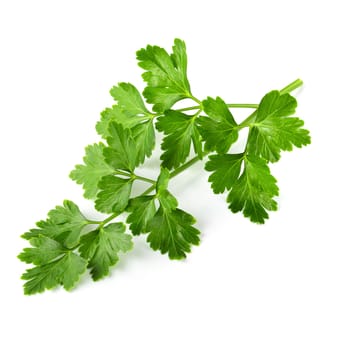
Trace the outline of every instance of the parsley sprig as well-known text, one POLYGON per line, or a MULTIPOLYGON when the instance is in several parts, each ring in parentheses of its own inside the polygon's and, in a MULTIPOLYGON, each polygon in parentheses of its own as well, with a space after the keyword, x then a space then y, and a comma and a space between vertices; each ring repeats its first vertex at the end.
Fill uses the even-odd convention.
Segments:
POLYGON ((227 193, 228 208, 234 213, 241 212, 253 222, 263 224, 269 216, 267 212, 277 210, 276 196, 280 193, 276 181, 269 168, 269 163, 276 162, 280 159, 282 151, 290 151, 295 147, 301 147, 310 143, 309 132, 303 128, 303 121, 294 116, 298 102, 289 94, 303 84, 299 78, 281 90, 274 90, 264 95, 259 104, 249 104, 227 103, 219 97, 208 97, 202 100, 192 94, 187 74, 187 59, 185 43, 176 38, 171 53, 157 46, 149 46, 136 52, 139 65, 144 71, 142 75, 147 85, 142 94, 131 83, 120 83, 109 90, 116 103, 102 112, 96 127, 102 141, 86 147, 82 164, 77 165, 70 174, 71 178, 83 187, 84 197, 93 201, 97 211, 107 214, 101 222, 86 218, 74 202, 67 200, 49 212, 47 219, 37 222, 36 227, 21 235, 32 245, 21 252, 18 259, 34 266, 23 274, 25 294, 33 294, 62 285, 67 290, 71 290, 88 269, 94 282, 108 275, 112 266, 118 262, 121 253, 125 253, 133 248, 132 235, 146 234, 150 248, 168 255, 170 259, 183 259, 200 240, 200 233, 195 224, 193 216, 181 209, 177 200, 168 188, 169 181, 197 162, 205 160, 204 168, 210 173, 209 180, 214 193, 227 193), (157 179, 146 178, 136 169, 152 156, 156 141, 156 133, 163 134, 160 172, 157 179), (245 128, 249 129, 245 150, 240 153, 232 153, 232 145, 237 141, 240 131, 245 128), (254 109, 252 113, 241 123, 237 123, 231 110, 236 108, 254 109), (146 182, 150 185, 143 193, 131 194, 136 181, 146 182), (192 100, 196 105, 183 108, 175 108, 176 103, 183 99, 192 100), (122 213, 126 213, 126 222, 115 221, 122 213), (153 107, 146 106, 144 100, 153 107))

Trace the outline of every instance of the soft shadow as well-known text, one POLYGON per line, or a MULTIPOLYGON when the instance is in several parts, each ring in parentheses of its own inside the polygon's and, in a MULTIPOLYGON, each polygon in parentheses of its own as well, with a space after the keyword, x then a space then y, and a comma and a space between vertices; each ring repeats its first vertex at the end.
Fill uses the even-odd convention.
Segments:
POLYGON ((132 250, 126 253, 120 253, 118 262, 115 266, 110 269, 112 273, 116 268, 120 271, 126 271, 131 264, 130 263, 134 261, 144 261, 142 260, 148 261, 149 257, 154 255, 154 251, 150 248, 146 241, 146 235, 141 236, 133 237, 133 241, 134 245, 132 250))

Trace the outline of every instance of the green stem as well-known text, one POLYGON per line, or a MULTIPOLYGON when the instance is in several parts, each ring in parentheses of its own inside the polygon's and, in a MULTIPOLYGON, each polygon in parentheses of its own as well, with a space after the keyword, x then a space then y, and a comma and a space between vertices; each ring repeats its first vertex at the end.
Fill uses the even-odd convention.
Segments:
POLYGON ((200 107, 198 104, 197 106, 193 106, 179 109, 175 110, 181 112, 182 112, 194 110, 200 109, 200 107))
POLYGON ((117 175, 121 175, 126 177, 130 177, 131 175, 130 173, 125 171, 119 170, 115 170, 114 174, 117 175))
POLYGON ((86 223, 90 225, 94 225, 94 224, 98 225, 102 222, 101 221, 87 220, 86 223))
POLYGON ((98 226, 102 227, 112 220, 117 217, 120 213, 113 213, 104 220, 102 221, 87 220, 87 223, 91 225, 100 225, 98 226))
POLYGON ((189 98, 196 102, 196 104, 197 102, 199 106, 197 107, 200 107, 202 102, 197 98, 192 95, 190 96, 189 97, 189 98))
POLYGON ((244 128, 250 126, 251 123, 254 122, 255 119, 257 114, 257 110, 256 110, 246 118, 243 122, 239 124, 239 129, 244 128))
POLYGON ((194 164, 200 160, 208 154, 208 152, 207 152, 203 154, 203 157, 196 156, 187 162, 185 163, 181 166, 177 168, 170 173, 170 178, 172 178, 176 176, 181 173, 194 164))
POLYGON ((259 105, 257 104, 227 104, 225 105, 229 108, 250 108, 254 109, 258 108, 259 105))
POLYGON ((107 223, 111 221, 119 215, 121 213, 114 213, 111 215, 101 222, 100 222, 99 226, 102 227, 106 225, 107 223))
POLYGON ((140 196, 144 196, 149 194, 150 193, 155 189, 156 189, 156 184, 154 184, 151 186, 140 195, 140 196))
POLYGON ((135 175, 134 173, 134 179, 146 182, 153 184, 156 184, 156 181, 149 178, 143 177, 144 176, 135 175))
MULTIPOLYGON (((201 158, 198 156, 196 156, 190 160, 174 170, 170 173, 170 178, 172 178, 176 176, 181 173, 194 164, 200 160, 209 153, 207 152, 205 152, 201 158)), ((141 196, 147 195, 157 188, 155 183, 154 185, 150 186, 146 191, 141 194, 141 196)))
MULTIPOLYGON (((259 105, 257 104, 238 104, 230 103, 232 104, 227 104, 225 105, 229 108, 251 108, 255 109, 258 108, 259 105)), ((201 109, 201 107, 199 104, 198 106, 194 106, 178 109, 176 110, 180 112, 181 112, 193 110, 201 109)))
POLYGON ((296 80, 282 89, 280 90, 280 94, 284 94, 289 93, 298 88, 302 86, 303 85, 303 81, 300 79, 298 79, 296 80))
POLYGON ((157 183, 156 182, 155 180, 141 176, 137 175, 134 173, 129 173, 126 171, 117 170, 113 173, 116 175, 119 175, 127 177, 134 180, 138 180, 146 182, 153 184, 157 183))
MULTIPOLYGON (((178 175, 197 162, 202 159, 198 156, 196 156, 190 160, 171 172, 170 174, 170 178, 172 178, 178 175)), ((89 221, 89 224, 97 224, 101 227, 115 218, 120 214, 118 213, 114 213, 108 217, 103 221, 89 221)), ((144 196, 147 195, 156 189, 156 182, 152 180, 152 186, 150 186, 147 190, 143 192, 140 196, 144 196)), ((205 156, 209 153, 207 152, 202 156, 205 156)), ((149 180, 151 179, 146 179, 149 180)))

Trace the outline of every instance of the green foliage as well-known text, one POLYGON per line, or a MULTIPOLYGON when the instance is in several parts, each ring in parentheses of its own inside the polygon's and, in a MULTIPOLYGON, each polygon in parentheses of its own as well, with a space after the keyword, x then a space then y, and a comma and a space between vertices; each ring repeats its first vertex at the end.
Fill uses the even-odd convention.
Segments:
POLYGON ((99 187, 100 191, 95 202, 95 208, 99 211, 105 213, 121 212, 125 209, 128 204, 129 199, 133 180, 131 179, 126 179, 111 175, 103 177, 99 183, 99 187))
POLYGON ((50 289, 62 285, 67 290, 72 289, 86 269, 87 264, 85 260, 66 248, 63 244, 54 239, 40 235, 29 240, 33 248, 25 248, 22 253, 18 256, 20 260, 37 266, 27 270, 21 278, 28 281, 24 285, 24 293, 29 295, 42 292, 46 289, 50 289))
POLYGON ((264 223, 264 220, 268 218, 267 210, 273 211, 277 209, 277 204, 273 198, 278 195, 278 188, 276 184, 276 179, 272 176, 265 160, 251 155, 246 155, 244 158, 244 169, 242 173, 232 185, 227 200, 229 204, 229 208, 235 213, 240 211, 253 222, 260 223, 264 223))
POLYGON ((167 210, 161 205, 149 225, 150 231, 147 240, 150 244, 151 248, 155 250, 159 250, 162 254, 168 253, 169 259, 181 259, 185 258, 187 253, 191 252, 191 245, 199 245, 199 230, 194 227, 195 219, 189 214, 182 210, 177 208, 173 210, 167 210))
POLYGON ((139 235, 143 233, 149 232, 149 224, 156 212, 155 196, 137 196, 139 197, 133 198, 129 201, 128 211, 132 212, 128 215, 127 221, 130 225, 130 229, 134 235, 139 235))
POLYGON ((87 146, 85 150, 86 154, 83 159, 85 164, 83 165, 76 165, 75 169, 70 173, 70 178, 78 183, 78 184, 83 185, 84 191, 84 197, 88 199, 94 199, 98 191, 98 184, 103 176, 109 175, 114 173, 114 169, 107 164, 103 155, 103 151, 105 148, 104 144, 100 143, 87 146))
POLYGON ((230 190, 235 182, 238 178, 240 174, 242 161, 243 161, 244 154, 218 154, 209 156, 210 160, 206 163, 205 168, 207 170, 213 172, 209 177, 209 182, 212 182, 211 186, 215 194, 222 193, 226 190, 224 189, 230 190))
POLYGON ((107 163, 115 170, 123 170, 131 172, 134 170, 137 165, 137 153, 136 144, 130 129, 122 127, 124 126, 115 122, 111 122, 109 126, 109 135, 107 138, 108 147, 103 150, 103 154, 107 163))
POLYGON ((139 92, 136 87, 129 83, 119 83, 118 86, 114 86, 110 91, 111 96, 118 102, 118 105, 126 115, 133 119, 137 122, 137 117, 146 117, 150 115, 150 113, 147 109, 139 92))
POLYGON ((196 122, 196 116, 189 116, 183 113, 176 111, 168 111, 164 113, 164 115, 159 117, 156 126, 158 130, 163 132, 166 135, 163 140, 161 147, 165 152, 161 155, 162 165, 169 169, 175 168, 184 163, 190 153, 191 144, 192 142, 194 150, 201 159, 202 157, 202 146, 199 131, 196 122))
POLYGON ((155 133, 153 123, 154 115, 147 110, 140 94, 136 88, 131 83, 119 83, 118 86, 114 86, 110 92, 112 96, 118 103, 118 104, 104 110, 101 114, 101 118, 96 127, 97 132, 104 138, 106 139, 111 136, 110 127, 111 122, 115 122, 126 129, 130 129, 130 132, 134 140, 136 148, 136 163, 139 164, 143 163, 146 157, 150 157, 155 146, 155 133))
POLYGON ((170 172, 166 169, 162 168, 156 184, 156 194, 153 196, 142 196, 132 199, 128 209, 132 213, 126 218, 134 235, 138 235, 141 233, 149 233, 147 239, 152 249, 158 250, 163 254, 167 253, 170 259, 181 259, 186 257, 186 253, 191 252, 191 245, 198 245, 200 232, 192 226, 196 220, 189 214, 178 208, 178 203, 175 197, 169 192, 167 188, 170 177, 170 172), (158 207, 156 210, 156 203, 158 207))
POLYGON ((30 295, 60 286, 68 290, 72 289, 88 269, 93 280, 97 281, 108 275, 124 253, 133 248, 132 237, 144 234, 151 248, 173 259, 184 259, 194 246, 200 243, 200 232, 195 226, 195 220, 192 215, 179 208, 179 202, 169 189, 170 181, 196 162, 206 158, 204 168, 210 173, 209 180, 214 193, 226 193, 228 206, 233 213, 240 212, 253 222, 263 224, 269 216, 268 212, 277 210, 276 196, 279 192, 276 180, 270 172, 269 163, 279 161, 282 151, 290 151, 295 147, 301 147, 310 143, 309 132, 303 128, 303 121, 294 116, 297 102, 289 93, 301 85, 301 81, 297 80, 280 91, 273 90, 264 96, 259 105, 227 104, 220 97, 214 98, 208 97, 201 101, 192 94, 187 76, 187 61, 186 48, 183 41, 175 39, 171 54, 161 47, 149 45, 136 53, 139 65, 144 71, 143 78, 147 85, 142 94, 132 84, 123 82, 115 85, 109 92, 116 103, 103 111, 95 129, 103 140, 86 147, 82 164, 77 165, 69 176, 84 189, 84 197, 93 200, 96 211, 110 215, 101 220, 87 219, 75 203, 67 200, 49 212, 47 219, 37 222, 36 226, 21 236, 31 244, 17 256, 22 261, 33 266, 21 276, 25 280, 24 293, 30 295), (157 179, 151 179, 143 176, 138 168, 151 156, 155 146, 156 136, 161 137, 161 165, 157 179), (256 109, 241 123, 237 124, 230 109, 236 107, 256 109), (234 153, 234 146, 243 128, 249 129, 243 150, 234 153), (173 105, 184 99, 195 101, 194 106, 180 108, 173 105), (112 221, 126 211, 126 224, 112 221), (135 182, 148 183, 150 187, 144 188, 135 182), (144 98, 151 106, 146 106, 144 98))
POLYGON ((224 101, 219 96, 215 100, 209 97, 202 102, 203 108, 207 115, 207 117, 202 117, 198 118, 199 130, 205 144, 205 151, 216 151, 219 153, 226 153, 234 142, 236 142, 238 138, 238 132, 237 125, 232 115, 224 101))
POLYGON ((173 48, 173 52, 170 56, 163 48, 148 45, 145 49, 142 49, 137 52, 137 58, 139 61, 139 66, 146 71, 142 76, 147 85, 143 92, 147 102, 154 105, 153 110, 159 113, 163 112, 169 109, 178 101, 187 98, 191 98, 190 86, 187 77, 187 59, 185 43, 179 39, 175 39, 173 48))
POLYGON ((57 206, 48 213, 48 219, 44 221, 40 221, 36 224, 38 228, 33 229, 22 235, 23 238, 28 239, 41 235, 55 239, 69 248, 75 246, 78 242, 83 229, 88 223, 87 219, 83 216, 78 207, 78 206, 71 201, 65 200, 62 206, 57 206))
POLYGON ((301 128, 305 123, 297 117, 288 117, 295 113, 297 103, 296 99, 288 94, 281 95, 278 91, 272 91, 266 94, 260 103, 254 123, 252 124, 248 143, 248 153, 260 156, 271 162, 275 162, 279 160, 281 151, 291 151, 293 145, 299 148, 311 142, 309 131, 301 128))
POLYGON ((121 223, 113 223, 93 231, 83 236, 81 242, 79 249, 81 256, 89 261, 88 266, 91 270, 89 270, 94 281, 98 280, 109 274, 109 269, 119 261, 119 252, 126 252, 132 249, 133 245, 131 235, 125 234, 126 226, 121 223))

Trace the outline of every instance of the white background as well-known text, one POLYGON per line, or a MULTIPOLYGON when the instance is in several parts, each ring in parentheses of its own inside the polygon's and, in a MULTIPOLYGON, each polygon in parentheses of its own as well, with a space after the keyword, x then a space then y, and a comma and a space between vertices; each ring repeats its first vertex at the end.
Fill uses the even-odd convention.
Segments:
POLYGON ((32 1, 0 0, 0 56, 1 248, 0 349, 7 349, 194 349, 339 349, 350 349, 350 285, 349 172, 346 167, 349 162, 349 12, 346 1, 151 1, 32 1), (178 196, 181 207, 193 214, 202 233, 202 242, 184 262, 174 262, 149 249, 143 237, 135 240, 135 249, 124 257, 110 277, 98 283, 92 283, 87 276, 71 294, 61 289, 30 297, 23 295, 20 277, 26 266, 15 257, 27 243, 18 237, 66 197, 78 203, 86 214, 94 216, 93 204, 83 199, 81 189, 66 176, 76 163, 80 163, 86 145, 97 141, 94 126, 101 111, 113 103, 108 91, 116 82, 129 81, 142 89, 144 85, 135 58, 135 51, 151 43, 170 49, 175 36, 187 42, 189 61, 189 76, 193 93, 200 98, 219 95, 228 102, 256 103, 269 90, 281 88, 297 78, 302 78, 306 84, 297 93, 299 103, 298 114, 312 134, 312 146, 286 154, 272 169, 280 185, 279 209, 264 226, 252 224, 240 214, 234 215, 227 210, 224 196, 213 196, 200 163, 172 182, 171 189, 178 196))

